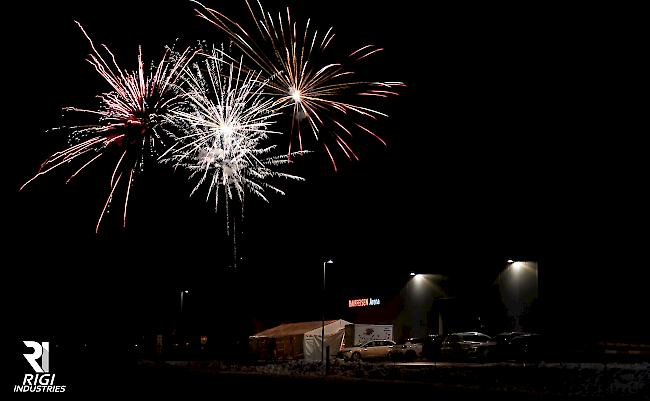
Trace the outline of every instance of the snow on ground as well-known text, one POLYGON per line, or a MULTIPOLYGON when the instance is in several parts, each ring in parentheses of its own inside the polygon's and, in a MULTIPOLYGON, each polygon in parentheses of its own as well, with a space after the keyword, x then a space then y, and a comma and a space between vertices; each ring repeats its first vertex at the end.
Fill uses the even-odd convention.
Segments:
MULTIPOLYGON (((625 364, 607 363, 544 363, 523 365, 517 364, 499 363, 487 365, 471 364, 416 365, 387 363, 345 362, 338 360, 331 365, 328 373, 330 377, 336 377, 423 382, 437 385, 455 387, 461 386, 477 388, 488 391, 515 391, 538 395, 554 395, 605 400, 618 399, 650 400, 650 363, 625 364)), ((325 373, 322 363, 299 360, 284 362, 256 364, 228 363, 220 361, 167 362, 167 364, 217 372, 233 372, 301 376, 321 376, 325 373)))

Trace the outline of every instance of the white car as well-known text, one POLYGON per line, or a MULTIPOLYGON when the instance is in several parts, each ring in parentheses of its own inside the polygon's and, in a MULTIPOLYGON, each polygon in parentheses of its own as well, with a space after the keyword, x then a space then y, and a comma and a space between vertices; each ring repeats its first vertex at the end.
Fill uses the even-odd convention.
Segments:
POLYGON ((409 360, 413 360, 417 358, 434 358, 439 354, 440 346, 442 340, 440 336, 436 334, 434 334, 421 337, 415 337, 407 339, 405 343, 394 347, 400 351, 393 356, 396 358, 403 358, 409 360))
POLYGON ((423 351, 423 343, 417 339, 411 338, 404 343, 402 347, 402 354, 408 359, 414 359, 418 357, 422 357, 423 351))
POLYGON ((355 361, 378 358, 388 358, 393 351, 396 344, 394 341, 388 340, 372 340, 374 341, 369 341, 359 346, 348 347, 341 350, 338 355, 347 361, 347 360, 351 360, 355 361))

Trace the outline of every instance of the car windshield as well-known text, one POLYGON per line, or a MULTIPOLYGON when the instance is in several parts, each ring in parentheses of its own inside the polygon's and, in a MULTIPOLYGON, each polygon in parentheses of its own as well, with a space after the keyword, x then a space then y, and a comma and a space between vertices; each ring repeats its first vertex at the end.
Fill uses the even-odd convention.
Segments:
POLYGON ((512 339, 511 343, 518 343, 522 342, 539 340, 539 335, 535 334, 526 334, 524 335, 518 336, 512 339))
POLYGON ((467 335, 463 335, 463 341, 480 342, 486 342, 490 340, 488 336, 480 334, 465 334, 467 335))
POLYGON ((446 339, 447 342, 452 343, 459 342, 460 340, 460 336, 453 334, 455 335, 449 335, 446 339))
POLYGON ((500 343, 508 341, 512 336, 510 335, 505 335, 502 334, 495 336, 495 341, 500 343))

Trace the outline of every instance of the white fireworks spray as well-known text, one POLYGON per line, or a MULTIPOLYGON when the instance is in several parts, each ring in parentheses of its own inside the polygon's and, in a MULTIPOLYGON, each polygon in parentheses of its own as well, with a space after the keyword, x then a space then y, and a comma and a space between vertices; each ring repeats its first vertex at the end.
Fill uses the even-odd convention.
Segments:
POLYGON ((264 144, 270 135, 281 134, 270 128, 278 114, 274 106, 274 100, 263 94, 266 83, 260 80, 260 74, 245 70, 240 59, 238 63, 219 50, 213 48, 206 59, 185 70, 183 91, 189 102, 190 111, 174 111, 171 116, 181 131, 178 142, 161 157, 164 161, 188 170, 192 179, 198 180, 191 194, 206 186, 206 202, 213 195, 215 202, 215 211, 219 208, 220 198, 224 201, 227 215, 230 200, 236 199, 243 205, 246 194, 249 193, 268 202, 267 191, 283 195, 283 191, 269 182, 274 178, 293 180, 304 180, 300 177, 277 171, 278 166, 290 163, 286 156, 272 154, 276 146, 264 144))

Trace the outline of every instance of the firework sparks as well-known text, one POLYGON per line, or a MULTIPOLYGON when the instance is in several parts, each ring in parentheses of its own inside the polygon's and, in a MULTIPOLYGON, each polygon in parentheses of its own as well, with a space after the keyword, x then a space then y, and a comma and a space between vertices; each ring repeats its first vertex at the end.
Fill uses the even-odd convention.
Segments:
POLYGON ((242 205, 247 192, 268 202, 265 192, 268 190, 283 195, 283 191, 269 182, 273 177, 294 180, 304 180, 300 177, 277 171, 277 167, 290 162, 285 156, 273 156, 275 145, 267 146, 265 142, 271 134, 280 134, 270 129, 277 114, 273 99, 263 94, 266 82, 260 80, 260 74, 244 70, 240 61, 238 65, 220 50, 214 49, 205 60, 186 69, 183 91, 189 102, 190 111, 177 110, 172 113, 173 120, 184 133, 178 140, 160 159, 188 170, 193 178, 198 179, 192 195, 202 186, 207 187, 206 202, 213 194, 215 201, 215 210, 218 210, 219 200, 223 196, 227 215, 230 201, 236 198, 242 205))
MULTIPOLYGON (((201 9, 196 10, 198 16, 210 22, 226 33, 229 37, 269 78, 268 89, 279 107, 292 109, 293 120, 289 145, 290 156, 294 138, 297 138, 299 149, 303 151, 303 137, 301 131, 301 121, 306 119, 315 139, 321 142, 329 156, 335 170, 337 169, 331 146, 333 142, 348 159, 359 158, 344 137, 352 137, 352 129, 369 134, 386 145, 385 141, 352 116, 373 119, 387 116, 382 112, 355 104, 338 100, 342 96, 352 95, 384 97, 397 94, 393 88, 404 85, 399 82, 366 82, 349 80, 354 73, 345 69, 341 63, 320 62, 335 36, 330 27, 324 34, 310 28, 310 20, 304 25, 304 31, 299 31, 297 23, 291 19, 289 7, 284 17, 281 13, 275 18, 265 11, 261 3, 257 0, 258 10, 252 8, 249 0, 244 0, 255 23, 257 35, 269 50, 265 50, 241 25, 217 11, 193 0, 201 9), (328 134, 326 141, 321 134, 328 134)), ((359 61, 382 50, 374 45, 366 45, 348 55, 352 61, 359 61)))
POLYGON ((87 60, 113 90, 99 95, 100 105, 95 109, 70 107, 63 110, 78 112, 94 116, 97 120, 95 124, 65 127, 59 128, 70 132, 70 138, 74 145, 54 154, 43 163, 36 175, 26 182, 21 189, 37 178, 57 168, 79 160, 83 163, 69 178, 68 182, 78 174, 103 156, 118 157, 108 184, 110 191, 96 225, 96 233, 120 183, 126 187, 123 214, 123 223, 125 227, 129 196, 136 177, 151 155, 160 154, 169 139, 173 139, 173 134, 166 129, 167 116, 180 108, 183 101, 177 83, 183 70, 190 62, 194 55, 188 48, 183 53, 174 53, 168 48, 158 64, 145 68, 140 47, 138 53, 138 66, 136 71, 130 72, 120 69, 115 57, 106 45, 102 45, 100 52, 82 26, 76 22, 90 44, 92 51, 87 60))

